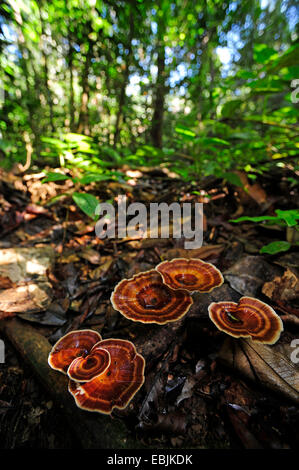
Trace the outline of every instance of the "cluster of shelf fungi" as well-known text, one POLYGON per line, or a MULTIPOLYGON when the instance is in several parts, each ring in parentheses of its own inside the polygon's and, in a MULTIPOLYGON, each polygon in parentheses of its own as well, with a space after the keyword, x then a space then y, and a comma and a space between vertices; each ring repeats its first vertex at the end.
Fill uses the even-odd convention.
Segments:
MULTIPOLYGON (((67 375, 69 379, 68 390, 73 396, 78 407, 85 410, 109 414, 116 408, 124 410, 144 383, 145 359, 137 352, 133 343, 128 340, 113 338, 103 340, 98 332, 86 329, 69 332, 52 347, 48 360, 50 367, 67 375)), ((207 293, 222 285, 224 281, 222 274, 213 264, 197 259, 176 258, 161 263, 154 269, 136 274, 130 279, 125 279, 117 284, 111 296, 111 302, 114 308, 127 318, 133 321, 145 323, 155 323, 161 325, 179 320, 187 313, 193 303, 192 292, 207 293)), ((236 338, 245 337, 257 342, 271 345, 277 342, 283 329, 283 324, 280 318, 270 306, 256 298, 244 296, 237 302, 212 302, 208 308, 209 317, 218 329, 236 338)))

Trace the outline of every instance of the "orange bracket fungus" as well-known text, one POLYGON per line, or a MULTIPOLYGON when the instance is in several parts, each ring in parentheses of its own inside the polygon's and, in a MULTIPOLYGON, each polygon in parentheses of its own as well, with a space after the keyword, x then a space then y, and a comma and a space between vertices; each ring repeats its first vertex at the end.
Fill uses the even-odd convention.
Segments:
POLYGON ((203 261, 199 259, 194 259, 176 258, 170 261, 165 261, 159 264, 155 269, 162 275, 164 283, 173 289, 183 289, 192 292, 199 291, 197 292, 206 293, 211 292, 213 289, 222 285, 224 281, 222 274, 214 265, 203 261))
POLYGON ((78 330, 70 332, 60 339, 53 347, 49 355, 48 362, 51 368, 58 370, 64 373, 67 373, 69 367, 74 359, 78 357, 86 357, 94 345, 102 339, 98 332, 87 329, 85 330, 78 330))
POLYGON ((110 365, 106 371, 88 382, 80 383, 71 380, 69 383, 69 391, 74 397, 78 407, 90 411, 97 411, 106 414, 110 414, 114 408, 124 409, 128 404, 140 388, 144 382, 144 372, 145 362, 142 356, 137 353, 135 347, 130 341, 118 339, 108 339, 102 341, 94 347, 91 353, 95 352, 98 348, 102 348, 109 352, 111 359, 110 365))
POLYGON ((251 297, 242 297, 238 303, 232 302, 222 302, 212 303, 209 307, 209 317, 218 329, 236 338, 243 337, 251 337, 253 341, 268 344, 273 344, 277 342, 283 329, 283 324, 280 318, 270 306, 259 300, 251 297))
POLYGON ((48 362, 52 368, 69 375, 69 391, 74 396, 77 406, 83 409, 107 414, 111 413, 114 407, 122 409, 126 407, 144 382, 144 374, 145 362, 143 357, 137 353, 134 345, 129 341, 118 339, 109 339, 103 340, 97 332, 92 330, 77 330, 69 333, 59 340, 53 347, 49 355, 48 362))
POLYGON ((110 364, 111 360, 110 355, 108 351, 102 348, 98 347, 85 357, 78 357, 72 361, 67 371, 67 374, 72 380, 80 382, 86 382, 92 380, 96 376, 102 373, 107 370, 110 364))
POLYGON ((130 279, 125 279, 117 284, 111 296, 111 300, 113 307, 128 319, 145 323, 152 323, 165 324, 179 319, 186 314, 193 302, 189 293, 185 290, 173 290, 163 283, 163 279, 155 269, 137 274, 130 279))

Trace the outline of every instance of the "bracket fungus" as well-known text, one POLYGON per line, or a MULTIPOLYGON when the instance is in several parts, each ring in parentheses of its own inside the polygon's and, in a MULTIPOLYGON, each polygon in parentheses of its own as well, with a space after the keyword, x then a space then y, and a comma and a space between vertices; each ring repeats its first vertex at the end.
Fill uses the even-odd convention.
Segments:
POLYGON ((70 365, 71 365, 72 361, 78 357, 86 357, 94 345, 102 339, 100 334, 95 331, 88 329, 84 330, 78 330, 68 333, 64 336, 55 344, 50 352, 48 360, 50 367, 66 374, 70 365))
POLYGON ((232 302, 219 302, 210 304, 209 309, 209 317, 218 329, 236 338, 243 337, 251 337, 253 341, 268 344, 273 344, 277 342, 283 329, 283 324, 281 319, 269 305, 257 299, 250 297, 242 297, 238 303, 232 302))
POLYGON ((118 339, 108 339, 102 341, 94 346, 91 353, 95 352, 98 348, 102 348, 109 352, 111 359, 110 367, 103 373, 98 375, 88 382, 80 383, 70 380, 69 385, 69 391, 74 397, 78 407, 90 411, 96 411, 106 414, 110 414, 114 408, 124 409, 129 403, 133 397, 144 383, 144 372, 145 362, 142 356, 137 353, 135 347, 130 341, 118 339))
POLYGON ((183 289, 192 292, 196 292, 207 293, 212 291, 213 289, 222 285, 224 281, 222 274, 214 265, 195 258, 188 259, 182 258, 175 258, 170 261, 165 261, 156 266, 156 270, 162 275, 164 283, 173 289, 183 289))
POLYGON ((90 411, 95 411, 109 415, 115 407, 122 409, 126 407, 144 382, 144 374, 145 362, 143 357, 137 353, 134 345, 130 341, 119 339, 109 339, 103 340, 97 332, 92 330, 76 330, 62 337, 53 347, 49 355, 48 364, 54 369, 67 374, 69 378, 69 391, 74 397, 78 407, 90 411))
POLYGON ((98 347, 91 351, 87 356, 83 357, 78 357, 74 359, 67 370, 67 374, 72 380, 80 382, 87 382, 91 380, 96 376, 105 372, 108 368, 111 362, 110 355, 108 351, 102 348, 98 347))
POLYGON ((128 319, 144 323, 152 323, 165 324, 180 319, 186 314, 193 302, 190 294, 184 289, 174 290, 163 283, 162 276, 154 269, 148 271, 139 273, 135 275, 130 279, 125 279, 117 284, 111 296, 111 300, 113 307, 128 319))

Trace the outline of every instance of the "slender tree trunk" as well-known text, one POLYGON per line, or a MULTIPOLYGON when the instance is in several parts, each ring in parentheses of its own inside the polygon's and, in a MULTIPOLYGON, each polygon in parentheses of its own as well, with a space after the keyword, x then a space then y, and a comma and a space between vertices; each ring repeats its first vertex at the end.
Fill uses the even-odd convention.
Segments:
POLYGON ((20 63, 25 81, 27 94, 26 105, 28 113, 28 120, 33 136, 33 145, 36 152, 39 157, 41 148, 40 143, 40 130, 37 123, 39 118, 36 119, 35 115, 37 107, 36 105, 37 99, 34 92, 37 91, 32 89, 30 84, 29 79, 30 74, 28 69, 26 56, 30 56, 30 52, 26 48, 24 44, 24 37, 20 28, 19 30, 18 43, 18 47, 21 53, 21 57, 20 63))
MULTIPOLYGON (((209 11, 207 3, 207 0, 203 0, 203 9, 204 13, 202 18, 201 25, 205 32, 202 38, 197 38, 200 44, 197 51, 197 56, 200 63, 196 93, 198 102, 198 112, 197 116, 199 121, 201 121, 205 115, 204 109, 205 99, 203 95, 204 87, 206 84, 205 75, 209 73, 213 81, 214 72, 213 65, 211 58, 211 45, 215 34, 217 30, 215 26, 211 27, 209 25, 209 11), (199 56, 199 50, 201 53, 199 56)), ((210 97, 209 102, 211 106, 211 96, 212 82, 210 85, 210 97)), ((196 103, 196 96, 195 101, 196 103)))
POLYGON ((67 33, 68 47, 66 60, 68 65, 69 75, 69 130, 74 133, 76 129, 75 122, 75 105, 74 84, 73 67, 74 51, 73 47, 72 34, 70 28, 70 24, 71 14, 68 0, 65 0, 65 8, 67 12, 68 21, 67 24, 67 33))
MULTIPOLYGON (((106 98, 102 98, 102 102, 105 107, 105 109, 107 113, 107 127, 106 132, 107 130, 106 139, 106 144, 110 146, 112 142, 113 144, 113 136, 111 132, 112 126, 113 128, 112 112, 110 102, 110 100, 103 101, 106 98)), ((107 91, 107 96, 111 96, 112 92, 113 93, 111 81, 111 77, 107 68, 106 68, 104 72, 105 74, 105 84, 107 91)), ((106 51, 107 57, 107 59, 108 63, 112 63, 113 60, 110 52, 109 49, 106 51)))
POLYGON ((14 13, 16 22, 18 26, 17 28, 18 38, 17 37, 18 48, 21 54, 20 63, 21 68, 23 73, 24 79, 26 86, 26 90, 27 98, 25 101, 28 114, 28 120, 31 131, 33 135, 33 145, 36 152, 38 156, 40 152, 40 132, 35 118, 36 104, 37 99, 36 98, 35 90, 32 89, 29 79, 30 74, 28 68, 27 60, 30 61, 30 51, 26 47, 25 43, 25 39, 22 30, 22 26, 23 22, 21 13, 19 8, 17 4, 14 4, 14 13))
POLYGON ((73 51, 72 44, 70 36, 69 37, 69 47, 68 54, 69 76, 69 86, 70 90, 69 103, 70 127, 70 131, 73 132, 75 131, 75 114, 74 93, 73 72, 73 51))
POLYGON ((88 106, 89 98, 89 86, 88 79, 91 62, 93 47, 92 41, 88 41, 88 49, 84 66, 82 74, 82 80, 81 85, 82 87, 81 102, 77 130, 78 133, 82 133, 86 135, 90 135, 89 126, 88 106))
POLYGON ((154 111, 153 113, 151 131, 150 131, 152 142, 155 147, 162 148, 163 124, 164 113, 165 97, 166 90, 165 83, 165 49, 164 44, 160 42, 158 46, 157 69, 157 76, 155 97, 153 107, 154 111))
MULTIPOLYGON (((54 132, 55 128, 54 127, 54 121, 53 104, 52 93, 49 84, 49 76, 48 57, 42 43, 41 48, 41 50, 43 59, 44 75, 44 85, 46 97, 46 99, 49 109, 50 126, 51 132, 54 132)), ((41 30, 43 37, 45 34, 44 25, 44 21, 43 21, 41 8, 39 4, 38 3, 39 9, 39 14, 41 26, 41 30)))
POLYGON ((115 148, 119 140, 120 133, 123 116, 123 109, 125 104, 126 98, 126 88, 128 84, 129 78, 129 69, 131 61, 132 55, 132 42, 134 35, 134 20, 132 11, 131 7, 130 14, 130 19, 129 21, 130 25, 128 41, 128 54, 126 55, 125 66, 126 67, 124 72, 122 85, 121 88, 119 100, 119 106, 116 119, 114 138, 114 146, 115 148))
POLYGON ((164 111, 166 90, 165 82, 166 78, 165 73, 165 46, 164 42, 165 24, 165 19, 163 16, 159 16, 157 23, 157 37, 158 41, 157 48, 157 76, 155 93, 153 105, 153 112, 152 123, 150 131, 151 138, 152 142, 155 147, 162 148, 163 126, 164 111))

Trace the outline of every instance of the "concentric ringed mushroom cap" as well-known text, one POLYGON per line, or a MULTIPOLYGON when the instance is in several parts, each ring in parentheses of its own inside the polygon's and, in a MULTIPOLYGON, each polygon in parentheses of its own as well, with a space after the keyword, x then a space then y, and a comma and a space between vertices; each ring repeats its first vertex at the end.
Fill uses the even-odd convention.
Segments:
POLYGON ((70 380, 69 383, 69 391, 74 397, 78 407, 90 411, 94 411, 106 414, 110 414, 114 408, 124 409, 144 383, 144 372, 145 362, 142 356, 136 352, 135 346, 129 341, 117 339, 108 339, 102 341, 92 349, 92 353, 98 348, 103 348, 109 352, 111 359, 111 363, 107 370, 90 381, 85 383, 80 383, 70 380))
POLYGON ((160 274, 155 270, 151 270, 134 275, 132 279, 124 279, 116 286, 112 294, 111 299, 113 307, 128 319, 145 323, 154 323, 163 324, 177 320, 186 314, 193 302, 189 293, 185 290, 174 290, 165 285, 160 274))
POLYGON ((58 370, 66 374, 70 365, 74 359, 81 356, 85 357, 90 351, 94 345, 102 339, 100 334, 92 330, 87 329, 85 330, 76 330, 69 333, 64 336, 55 344, 50 352, 48 359, 48 362, 51 368, 58 370))
POLYGON ((182 258, 176 258, 170 261, 165 261, 156 266, 156 270, 162 275, 164 283, 173 289, 184 289, 190 292, 198 291, 202 293, 206 293, 212 291, 213 289, 222 285, 224 281, 222 274, 214 265, 195 258, 188 259, 182 258))
POLYGON ((283 324, 280 318, 270 306, 260 300, 250 297, 242 297, 238 303, 232 302, 224 302, 212 303, 209 307, 209 316, 218 329, 236 338, 243 337, 251 337, 253 341, 268 344, 273 344, 277 342, 283 329, 283 324))
POLYGON ((101 374, 107 370, 109 366, 111 361, 109 352, 98 345, 101 343, 96 343, 97 348, 94 347, 94 349, 91 353, 84 357, 78 357, 72 361, 67 371, 67 374, 72 380, 80 382, 87 382, 91 380, 96 376, 101 374))

